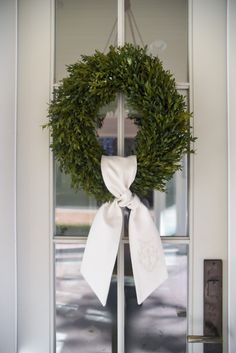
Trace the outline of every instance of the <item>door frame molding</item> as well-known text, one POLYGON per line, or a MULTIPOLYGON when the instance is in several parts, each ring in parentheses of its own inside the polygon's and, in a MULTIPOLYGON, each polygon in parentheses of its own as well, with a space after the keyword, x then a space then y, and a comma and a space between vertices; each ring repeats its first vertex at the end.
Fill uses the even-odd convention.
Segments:
POLYGON ((1 121, 0 136, 0 159, 1 163, 0 180, 0 211, 1 221, 0 244, 0 281, 1 285, 0 296, 0 351, 15 353, 17 350, 17 299, 16 290, 17 286, 16 251, 17 235, 16 220, 16 140, 17 108, 16 104, 17 94, 17 0, 2 0, 0 4, 0 40, 1 46, 0 69, 0 117, 1 121))
POLYGON ((227 116, 228 122, 228 265, 228 275, 229 279, 228 288, 228 311, 229 315, 228 320, 228 329, 229 353, 234 353, 236 345, 236 283, 235 279, 236 259, 235 253, 236 245, 236 219, 235 215, 236 205, 236 161, 235 157, 236 145, 236 92, 235 88, 236 76, 236 70, 235 66, 236 60, 236 44, 235 40, 236 34, 236 2, 233 0, 228 0, 227 3, 227 104, 228 112, 227 116))
MULTIPOLYGON (((18 260, 17 272, 19 277, 18 288, 18 331, 19 347, 16 349, 16 338, 10 340, 9 336, 4 337, 10 346, 9 352, 32 352, 41 353, 52 352, 50 315, 53 309, 50 300, 52 294, 48 289, 52 284, 50 261, 52 254, 52 240, 48 240, 52 225, 50 191, 51 176, 50 171, 50 154, 48 150, 48 142, 49 138, 46 132, 42 133, 40 126, 44 121, 46 110, 43 102, 47 101, 50 95, 51 70, 50 70, 53 46, 52 36, 53 0, 11 0, 11 3, 18 4, 19 10, 18 17, 19 21, 18 34, 19 59, 18 63, 19 91, 18 103, 19 109, 16 123, 14 113, 8 113, 4 115, 3 124, 6 133, 10 123, 13 133, 10 140, 14 149, 17 142, 17 190, 15 190, 15 166, 11 171, 11 184, 7 190, 2 180, 0 185, 4 201, 9 198, 8 190, 13 190, 14 194, 11 198, 11 212, 15 207, 17 201, 17 224, 13 222, 14 231, 8 232, 3 232, 3 239, 1 245, 6 251, 1 259, 4 267, 9 260, 12 264, 9 269, 7 285, 11 276, 11 296, 8 291, 1 293, 5 302, 11 303, 11 309, 15 311, 16 301, 16 289, 14 285, 16 279, 15 268, 16 255, 15 248, 17 231, 17 252, 18 260), (43 47, 36 47, 37 38, 43 38, 43 47), (40 298, 40 305, 35 305, 34 297, 40 298), (27 30, 23 37, 22 27, 23 22, 27 30), (40 212, 40 219, 34 216, 35 211, 40 212), (18 123, 18 134, 16 137, 14 131, 18 123), (40 104, 35 102, 40 97, 40 104), (30 68, 31 77, 28 72, 30 68)), ((236 46, 234 38, 236 37, 236 6, 234 0, 227 0, 227 80, 228 158, 228 243, 229 265, 228 269, 229 281, 228 291, 229 305, 228 333, 229 339, 229 353, 233 353, 236 343, 236 338, 233 334, 236 330, 236 316, 234 312, 236 305, 236 284, 234 278, 236 259, 234 252, 236 245, 236 218, 234 214, 236 207, 236 163, 234 155, 236 148, 235 132, 236 128, 236 101, 234 85, 236 81, 236 72, 234 63, 236 62, 236 46)), ((5 327, 11 327, 9 334, 15 338, 16 312, 8 317, 4 323, 5 327)), ((4 145, 5 157, 14 164, 15 152, 4 145)), ((194 8, 197 3, 204 7, 203 3, 213 4, 213 1, 191 0, 194 8)), ((198 88, 194 77, 193 86, 195 95, 198 88)), ((3 218, 4 222, 13 221, 9 215, 3 218)), ((16 109, 14 94, 11 98, 12 106, 16 109)), ((224 0, 216 0, 214 3, 223 5, 224 0)), ((0 67, 2 73, 6 72, 6 67, 0 67)), ((17 62, 17 51, 12 55, 17 62)), ((194 67, 197 55, 193 55, 194 67)), ((198 190, 194 190, 195 197, 198 190)), ((227 235, 221 233, 222 238, 227 235)), ((196 235, 192 241, 196 242, 196 235)), ((196 275, 196 269, 192 275, 196 275)))

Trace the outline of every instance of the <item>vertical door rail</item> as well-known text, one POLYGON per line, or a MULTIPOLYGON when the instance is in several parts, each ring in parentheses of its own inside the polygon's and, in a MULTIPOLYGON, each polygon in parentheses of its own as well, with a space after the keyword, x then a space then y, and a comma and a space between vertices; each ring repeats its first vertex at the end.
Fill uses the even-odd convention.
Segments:
MULTIPOLYGON (((117 259, 117 331, 117 353, 125 353, 125 348, 124 331, 125 323, 124 286, 124 246, 122 238, 123 238, 123 229, 122 234, 120 242, 118 254, 117 259)), ((118 111, 117 124, 118 124, 117 129, 117 143, 118 155, 124 156, 124 97, 121 93, 118 96, 118 106, 117 113, 118 111)), ((118 46, 123 46, 125 41, 125 0, 118 0, 118 12, 117 41, 118 46)))

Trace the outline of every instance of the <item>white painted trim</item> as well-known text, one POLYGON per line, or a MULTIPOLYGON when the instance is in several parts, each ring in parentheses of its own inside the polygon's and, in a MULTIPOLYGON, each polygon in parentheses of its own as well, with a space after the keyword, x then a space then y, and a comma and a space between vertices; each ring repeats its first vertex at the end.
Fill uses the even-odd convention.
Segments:
POLYGON ((231 297, 230 289, 231 281, 231 269, 230 262, 231 258, 230 253, 230 222, 231 218, 230 211, 231 211, 230 204, 230 188, 231 190, 230 183, 230 165, 231 167, 230 158, 230 128, 229 105, 229 48, 230 40, 229 42, 230 25, 229 21, 230 15, 229 11, 230 9, 230 0, 227 0, 227 56, 227 164, 228 162, 227 169, 228 174, 227 177, 227 182, 228 210, 228 219, 227 217, 228 225, 228 291, 227 295, 228 303, 228 318, 227 327, 228 333, 227 331, 228 347, 228 353, 233 353, 233 351, 231 351, 231 344, 232 346, 231 339, 230 331, 231 323, 231 313, 230 315, 231 297))
POLYGON ((18 298, 18 353, 50 353, 50 321, 50 273, 51 269, 50 260, 50 155, 48 146, 49 136, 48 131, 42 130, 42 125, 46 122, 47 112, 47 103, 50 97, 50 65, 51 43, 51 0, 20 0, 18 8, 18 41, 19 45, 18 56, 18 111, 17 134, 17 228, 18 240, 17 244, 18 298))
POLYGON ((0 296, 0 352, 16 353, 17 349, 17 301, 16 290, 17 286, 16 267, 16 143, 16 121, 17 109, 16 105, 17 89, 17 0, 2 0, 0 3, 0 40, 1 46, 0 69, 0 116, 1 120, 0 139, 0 163, 1 167, 0 176, 0 211, 1 221, 0 244, 0 281, 1 285, 0 296))
MULTIPOLYGON (((124 95, 122 94, 118 94, 117 99, 117 147, 118 155, 123 156, 124 156, 124 135, 125 137, 124 130, 124 95)), ((118 32, 118 38, 119 36, 119 30, 118 32)))
POLYGON ((118 18, 117 27, 117 38, 118 46, 123 46, 125 42, 125 0, 117 0, 118 5, 117 20, 118 18))
MULTIPOLYGON (((188 286, 187 321, 187 335, 193 332, 193 269, 194 271, 193 264, 193 227, 194 215, 193 211, 194 199, 194 191, 193 187, 194 183, 194 156, 190 154, 189 161, 189 175, 188 186, 189 190, 188 201, 188 233, 190 241, 189 240, 188 257, 188 286)), ((190 112, 194 112, 193 91, 193 29, 193 0, 188 0, 188 65, 189 97, 189 108, 190 112)), ((187 351, 188 353, 192 353, 193 346, 188 344, 187 351)), ((193 125, 193 136, 194 134, 194 123, 193 125)))
MULTIPOLYGON (((49 240, 49 264, 50 268, 49 291, 49 302, 50 324, 49 322, 50 330, 50 348, 50 353, 56 353, 56 304, 55 302, 56 294, 55 277, 56 279, 55 260, 55 245, 53 240, 53 236, 55 231, 55 208, 54 185, 54 163, 53 154, 51 150, 49 152, 50 156, 49 157, 49 219, 50 217, 49 224, 50 232, 48 242, 49 240)), ((56 0, 50 0, 50 94, 52 98, 52 96, 55 80, 55 37, 56 15, 56 0)), ((52 139, 50 134, 49 139, 49 146, 52 139)))
MULTIPOLYGON (((190 83, 188 82, 176 82, 176 89, 179 90, 186 90, 188 91, 190 87, 190 83)), ((57 83, 54 83, 53 86, 55 88, 57 88, 59 85, 58 81, 57 83)))
POLYGON ((228 0, 227 3, 227 94, 228 116, 228 238, 228 257, 229 255, 228 264, 229 262, 228 271, 229 280, 228 289, 228 301, 229 299, 228 310, 229 314, 228 321, 228 327, 229 353, 234 353, 236 348, 236 282, 235 278, 236 260, 235 252, 236 246, 236 220, 235 216, 236 204, 236 163, 235 159, 236 143, 236 92, 235 88, 236 76, 236 71, 235 67, 236 59, 236 44, 235 40, 236 34, 236 2, 233 0, 228 0))
MULTIPOLYGON (((125 353, 125 304, 124 281, 124 245, 122 239, 120 241, 118 253, 117 258, 117 351, 120 353, 125 353)), ((118 155, 124 156, 124 98, 123 94, 119 94, 117 106, 118 106, 117 129, 117 147, 118 155)), ((118 46, 123 46, 125 42, 125 0, 118 0, 117 16, 117 42, 118 46)), ((122 235, 125 229, 122 226, 122 235)))
MULTIPOLYGON (((227 353, 227 122, 226 71, 226 0, 193 0, 193 71, 193 81, 194 123, 194 132, 198 138, 196 145, 197 151, 193 158, 194 162, 193 175, 194 179, 193 188, 193 210, 192 247, 193 251, 192 294, 193 315, 192 322, 192 333, 201 335, 203 331, 203 260, 209 258, 218 258, 223 260, 223 330, 224 344, 223 351, 227 353)), ((193 343, 193 353, 202 353, 202 347, 193 343)))
MULTIPOLYGON (((37 186, 35 180, 30 178, 30 172, 34 177, 33 167, 38 167, 36 163, 41 163, 42 168, 42 181, 46 183, 48 190, 44 191, 51 194, 52 190, 52 176, 50 176, 50 158, 44 148, 45 144, 47 146, 47 138, 45 139, 37 133, 33 136, 37 138, 37 140, 32 142, 31 148, 36 146, 39 141, 39 147, 46 159, 44 162, 40 157, 35 163, 25 159, 29 158, 22 153, 24 152, 28 153, 27 149, 22 147, 24 143, 27 144, 27 135, 25 134, 18 136, 18 142, 20 142, 20 149, 18 153, 18 157, 23 165, 18 165, 19 168, 17 178, 23 180, 25 174, 26 176, 26 182, 33 182, 33 187, 29 184, 26 185, 26 195, 30 200, 24 200, 24 194, 20 193, 18 201, 18 210, 19 234, 20 238, 18 243, 19 257, 18 259, 20 278, 23 279, 24 283, 19 282, 20 304, 24 301, 28 300, 29 306, 28 308, 29 312, 24 313, 19 316, 19 353, 28 352, 47 353, 50 345, 50 328, 52 324, 48 313, 41 313, 37 311, 39 317, 35 316, 35 309, 32 302, 36 294, 38 294, 36 290, 30 286, 31 283, 27 281, 35 280, 33 276, 34 273, 32 268, 32 274, 27 267, 27 260, 30 265, 37 266, 37 263, 40 259, 36 252, 38 244, 34 244, 33 241, 36 234, 39 245, 45 252, 46 257, 49 253, 49 258, 53 256, 52 250, 53 248, 53 241, 49 239, 52 235, 52 221, 53 217, 50 214, 50 210, 46 216, 44 206, 48 207, 49 203, 52 211, 52 200, 46 200, 46 196, 41 195, 42 189, 39 184, 37 186), (29 210, 31 205, 35 205, 30 196, 31 192, 35 194, 35 199, 40 202, 42 213, 43 224, 39 224, 35 218, 31 223, 27 223, 27 216, 29 215, 24 214, 22 207, 26 204, 29 210), (44 229, 41 234, 36 228, 35 224, 40 226, 40 230, 44 229), (35 327, 35 320, 38 320, 38 333, 35 327), (25 253, 25 247, 33 251, 29 253, 25 253), (42 315, 45 319, 44 328, 42 324, 42 315), (35 262, 29 257, 33 255, 35 256, 35 262), (30 327, 29 320, 32 320, 33 327, 30 327), (49 332, 45 332, 45 328, 49 327, 49 332), (33 291, 33 293, 29 292, 27 286, 33 291), (45 171, 47 175, 47 181, 45 181, 45 171), (25 226, 22 222, 21 216, 25 222, 25 226), (30 229, 26 228, 28 224, 30 229), (43 332, 40 331, 42 327, 43 332)), ((43 20, 42 12, 48 16, 49 2, 50 0, 44 0, 40 1, 32 0, 28 1, 22 0, 20 2, 20 7, 24 6, 35 7, 33 19, 28 17, 27 13, 22 14, 30 23, 29 27, 32 26, 37 31, 32 33, 31 41, 39 29, 41 24, 41 29, 45 35, 43 24, 33 22, 38 19, 34 17, 36 14, 43 20)), ((48 289, 47 284, 54 279, 52 279, 52 269, 48 263, 42 263, 42 276, 40 275, 38 279, 39 280, 38 287, 40 291, 39 294, 39 299, 44 301, 45 307, 48 305, 48 311, 50 314, 52 309, 45 298, 45 293, 48 289), (47 269, 49 270, 50 276, 48 276, 47 269), (43 282, 44 287, 39 287, 43 282)), ((50 68, 48 72, 47 69, 35 86, 35 78, 27 78, 27 83, 30 83, 37 91, 41 95, 45 88, 49 96, 50 77, 50 68)), ((21 125, 23 122, 23 128, 28 129, 30 134, 32 127, 35 134, 35 124, 28 126, 28 124, 31 120, 24 120, 24 116, 30 113, 25 108, 24 111, 19 110, 20 121, 19 130, 22 126, 21 125)), ((30 51, 33 49, 31 48, 26 57, 27 62, 25 64, 35 65, 34 60, 34 53, 30 51)), ((34 102, 28 101, 30 112, 34 113, 33 106, 34 102)), ((52 23, 50 19, 46 26, 49 34, 52 23)), ((190 233, 192 236, 194 229, 194 225, 191 226, 190 233)), ((30 43, 25 47, 20 47, 20 50, 29 48, 30 43)), ((195 83, 190 77, 190 82, 195 88, 195 83)), ((38 65, 37 69, 41 67, 41 62, 37 61, 38 65)), ((195 200, 193 199, 192 211, 194 210, 195 200)), ((203 2, 199 1, 200 5, 204 6, 203 2)), ((19 191, 22 186, 18 183, 19 191)), ((34 97, 30 91, 30 98, 34 97)), ((50 57, 47 50, 46 56, 50 57)), ((47 292, 46 297, 48 294, 48 302, 50 296, 47 292)), ((199 0, 193 0, 195 4, 199 0)), ((47 45, 48 38, 46 35, 46 41, 47 45)), ((52 47, 52 40, 49 46, 52 47)), ((216 0, 217 5, 220 1, 216 0)), ((197 59, 195 55, 195 64, 197 59)), ((20 77, 23 81, 25 78, 20 77)), ((24 91, 27 87, 23 87, 24 91)), ((39 270, 35 272, 39 274, 39 270)), ((21 95, 22 91, 18 93, 21 95)), ((26 9, 28 12, 29 8, 26 9)), ((39 103, 42 104, 41 100, 39 103)), ((51 52, 51 47, 49 51, 51 52)), ((197 293, 196 295, 201 295, 197 293)))
POLYGON ((14 193, 15 197, 14 202, 14 223, 15 231, 14 229, 15 237, 15 292, 15 353, 18 353, 18 298, 17 294, 18 282, 17 268, 18 258, 18 254, 17 250, 18 246, 17 227, 17 141, 18 107, 18 8, 19 0, 15 0, 16 2, 16 9, 15 13, 16 23, 16 28, 15 39, 16 43, 15 72, 15 131, 14 142, 15 154, 14 163, 15 167, 14 184, 14 193))
MULTIPOLYGON (((77 244, 82 244, 86 243, 87 239, 87 237, 69 236, 55 236, 53 239, 54 243, 57 244, 74 244, 79 243, 77 244)), ((162 235, 161 240, 163 243, 182 244, 189 244, 190 238, 187 236, 163 236, 162 235)), ((122 240, 126 245, 127 243, 128 245, 129 241, 128 237, 123 237, 122 240)))

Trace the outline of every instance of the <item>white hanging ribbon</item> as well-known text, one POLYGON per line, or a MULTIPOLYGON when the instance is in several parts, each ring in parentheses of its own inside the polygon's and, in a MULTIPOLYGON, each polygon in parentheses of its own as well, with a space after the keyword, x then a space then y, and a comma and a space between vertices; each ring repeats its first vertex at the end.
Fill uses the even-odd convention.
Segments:
POLYGON ((158 287, 167 279, 167 273, 163 250, 159 234, 149 211, 136 195, 132 194, 129 188, 135 178, 137 170, 137 161, 136 156, 123 157, 115 156, 102 156, 101 163, 101 169, 103 178, 107 188, 115 197, 114 201, 105 203, 99 208, 92 225, 89 233, 81 267, 81 273, 97 296, 103 305, 106 305, 112 274, 116 258, 121 237, 122 226, 123 222, 122 207, 127 207, 131 210, 129 218, 129 237, 130 249, 134 280, 135 284, 138 304, 140 304, 158 287))

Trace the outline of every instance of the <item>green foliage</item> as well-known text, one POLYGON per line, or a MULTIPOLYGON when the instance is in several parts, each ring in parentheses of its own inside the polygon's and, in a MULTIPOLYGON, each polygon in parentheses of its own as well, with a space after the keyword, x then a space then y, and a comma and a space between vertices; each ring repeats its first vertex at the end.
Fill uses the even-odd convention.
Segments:
POLYGON ((164 191, 166 183, 178 169, 181 169, 181 159, 183 154, 193 152, 190 148, 191 143, 196 139, 191 135, 190 119, 192 115, 186 111, 184 97, 177 92, 174 78, 169 72, 164 70, 161 62, 158 58, 147 55, 146 50, 127 43, 124 47, 111 47, 107 55, 97 51, 91 56, 83 56, 82 60, 67 67, 69 76, 61 81, 59 87, 54 90, 54 97, 49 106, 49 122, 44 126, 50 128, 52 139, 51 148, 63 171, 71 175, 73 188, 81 187, 99 201, 107 201, 113 197, 106 188, 103 181, 100 168, 101 157, 105 152, 100 145, 96 131, 97 127, 103 125, 102 117, 98 114, 101 107, 115 100, 117 93, 124 93, 130 106, 142 116, 135 142, 135 154, 137 155, 138 169, 136 178, 130 189, 139 196, 143 196, 153 189, 164 191))

